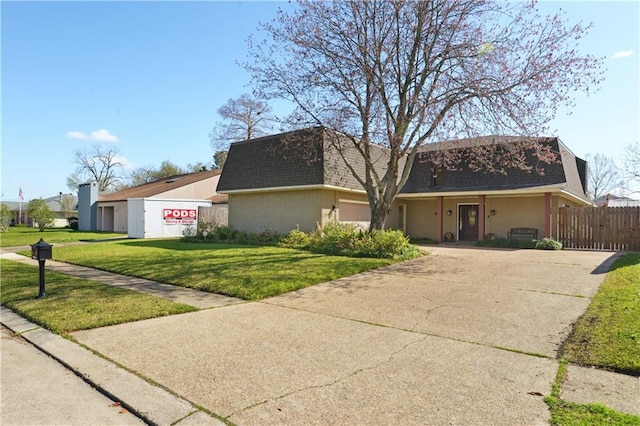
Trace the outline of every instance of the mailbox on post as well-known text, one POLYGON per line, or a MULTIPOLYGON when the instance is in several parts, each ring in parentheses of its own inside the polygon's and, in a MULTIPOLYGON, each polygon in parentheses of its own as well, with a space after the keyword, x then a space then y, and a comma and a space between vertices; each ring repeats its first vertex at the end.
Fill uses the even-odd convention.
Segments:
POLYGON ((32 259, 39 260, 47 260, 52 258, 52 245, 47 243, 41 238, 36 244, 31 245, 32 253, 32 259))
POLYGON ((36 299, 44 298, 48 296, 45 291, 45 261, 52 258, 52 245, 47 243, 41 238, 36 244, 31 245, 32 253, 31 259, 38 260, 39 264, 39 292, 37 297, 36 295, 36 299))

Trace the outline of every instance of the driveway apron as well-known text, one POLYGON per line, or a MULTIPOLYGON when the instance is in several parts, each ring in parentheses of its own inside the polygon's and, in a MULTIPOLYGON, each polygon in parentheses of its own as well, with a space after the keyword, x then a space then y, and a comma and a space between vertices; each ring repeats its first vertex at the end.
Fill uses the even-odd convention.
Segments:
POLYGON ((435 247, 430 256, 260 301, 73 333, 80 342, 232 422, 240 424, 390 424, 545 424, 550 416, 541 395, 548 395, 557 369, 556 351, 577 317, 581 315, 605 274, 598 266, 607 261, 612 253, 586 252, 505 251, 435 247))

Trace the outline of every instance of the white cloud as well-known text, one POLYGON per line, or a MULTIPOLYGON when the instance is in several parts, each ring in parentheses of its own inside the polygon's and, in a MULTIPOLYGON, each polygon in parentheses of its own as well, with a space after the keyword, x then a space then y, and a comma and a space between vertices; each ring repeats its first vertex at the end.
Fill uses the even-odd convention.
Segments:
POLYGON ((117 136, 113 135, 106 129, 100 129, 87 134, 83 132, 75 131, 70 131, 65 134, 68 138, 84 140, 92 140, 106 142, 118 142, 119 140, 117 136))
POLYGON ((627 58, 633 56, 634 53, 633 50, 626 50, 624 51, 619 51, 614 53, 611 57, 613 59, 627 58))
POLYGON ((115 155, 114 160, 118 162, 122 165, 125 170, 133 170, 136 166, 130 162, 129 161, 126 157, 122 156, 116 156, 115 155))

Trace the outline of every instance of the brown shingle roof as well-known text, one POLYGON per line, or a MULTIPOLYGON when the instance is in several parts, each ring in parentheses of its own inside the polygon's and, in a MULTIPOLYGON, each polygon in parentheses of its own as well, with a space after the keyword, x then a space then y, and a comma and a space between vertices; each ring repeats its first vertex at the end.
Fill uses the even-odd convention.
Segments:
POLYGON ((279 134, 231 144, 222 175, 218 184, 218 192, 236 190, 276 188, 294 186, 318 185, 323 183, 323 157, 321 128, 279 134), (304 144, 296 141, 298 136, 304 139, 304 144))
POLYGON ((524 138, 512 136, 487 136, 482 137, 435 143, 424 146, 414 164, 409 178, 401 192, 406 194, 417 193, 463 191, 502 190, 531 188, 542 186, 556 185, 568 192, 588 202, 589 198, 585 193, 583 185, 587 175, 581 176, 579 165, 585 162, 575 156, 558 138, 546 137, 524 138), (433 177, 433 165, 429 158, 435 152, 447 149, 471 149, 475 146, 524 142, 532 141, 548 147, 557 155, 557 160, 550 163, 539 163, 535 157, 529 154, 527 163, 542 168, 544 173, 539 173, 535 170, 528 171, 513 167, 508 169, 506 174, 484 172, 471 170, 463 164, 458 165, 455 170, 439 170, 440 177, 438 186, 434 186, 433 177))
MULTIPOLYGON (((487 136, 481 137, 433 143, 424 146, 415 161, 409 179, 400 194, 517 189, 555 185, 584 200, 589 200, 582 186, 586 176, 581 176, 579 163, 584 161, 576 158, 556 137, 544 137, 526 138, 514 136, 487 136), (544 169, 544 174, 512 167, 504 174, 474 171, 461 164, 454 170, 444 170, 444 184, 435 188, 433 184, 433 165, 428 158, 436 151, 471 148, 475 146, 509 144, 520 142, 535 142, 547 146, 558 155, 558 160, 549 164, 539 162, 534 156, 528 156, 528 163, 544 169)), ((218 187, 218 191, 254 190, 312 185, 329 185, 347 189, 363 189, 345 166, 336 151, 328 148, 330 137, 341 136, 326 129, 315 128, 281 134, 232 144, 225 165, 218 187), (298 154, 303 151, 282 147, 299 135, 306 146, 307 154, 312 153, 313 161, 301 159, 298 154)), ((354 150, 345 150, 344 154, 357 172, 364 173, 363 161, 354 150)), ((386 167, 387 158, 384 147, 375 146, 376 156, 375 166, 386 167)))
POLYGON ((221 173, 221 169, 188 174, 178 175, 162 179, 149 183, 103 195, 100 196, 98 201, 124 201, 131 198, 145 198, 155 196, 174 189, 179 188, 209 178, 213 177, 221 173))

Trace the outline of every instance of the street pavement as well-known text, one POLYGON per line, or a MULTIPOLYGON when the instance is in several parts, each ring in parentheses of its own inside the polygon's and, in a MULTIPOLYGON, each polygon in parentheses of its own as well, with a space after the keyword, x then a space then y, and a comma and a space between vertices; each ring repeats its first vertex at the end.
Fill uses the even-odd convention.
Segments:
MULTIPOLYGON (((542 395, 548 395, 558 367, 556 355, 573 322, 583 313, 615 257, 613 253, 568 251, 490 250, 433 246, 430 256, 330 282, 258 302, 226 304, 197 312, 72 333, 76 341, 171 391, 180 409, 162 417, 148 401, 136 400, 136 393, 121 398, 145 419, 157 424, 194 424, 219 422, 217 418, 240 424, 548 424, 549 412, 542 395)), ((640 378, 610 373, 594 376, 590 370, 571 367, 562 397, 579 402, 602 402, 618 410, 640 414, 640 378)), ((72 342, 56 343, 41 330, 22 333, 40 347, 65 359, 76 357, 72 342)), ((114 372, 100 374, 101 366, 87 375, 100 387, 108 387, 114 372)), ((108 392, 116 395, 126 393, 126 379, 108 392)), ((72 362, 77 371, 87 370, 86 363, 72 362)), ((2 320, 9 317, 3 307, 2 320)))
POLYGON ((1 403, 0 410, 2 414, 0 418, 3 425, 32 425, 36 424, 83 425, 130 425, 145 424, 142 420, 132 414, 119 403, 108 398, 90 386, 72 372, 21 338, 14 336, 6 327, 1 327, 1 380, 0 387, 1 403))

